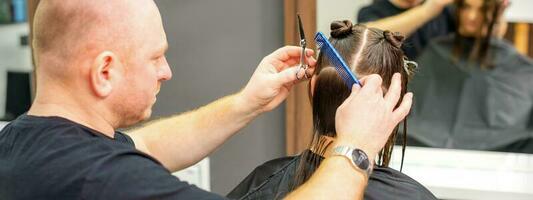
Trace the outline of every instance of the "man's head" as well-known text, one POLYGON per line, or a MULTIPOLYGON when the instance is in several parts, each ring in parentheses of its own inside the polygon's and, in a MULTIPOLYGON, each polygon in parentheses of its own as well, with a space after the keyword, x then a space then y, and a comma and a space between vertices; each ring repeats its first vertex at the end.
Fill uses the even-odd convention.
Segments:
POLYGON ((35 15, 33 38, 34 53, 37 67, 37 99, 54 99, 54 92, 68 92, 66 102, 71 101, 78 102, 76 106, 91 109, 105 119, 115 128, 131 125, 149 117, 162 81, 171 79, 171 72, 164 54, 168 46, 160 15, 153 0, 138 0, 134 1, 120 0, 109 1, 105 0, 71 0, 67 1, 59 0, 47 0, 40 2, 35 15))

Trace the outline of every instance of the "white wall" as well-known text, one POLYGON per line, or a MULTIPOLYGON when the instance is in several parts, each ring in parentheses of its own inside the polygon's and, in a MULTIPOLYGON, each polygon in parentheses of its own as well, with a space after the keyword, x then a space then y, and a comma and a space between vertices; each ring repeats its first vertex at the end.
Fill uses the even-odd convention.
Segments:
POLYGON ((330 31, 330 22, 337 20, 343 20, 348 19, 355 23, 357 19, 357 14, 360 8, 371 3, 373 0, 334 0, 336 1, 328 0, 317 0, 317 30, 329 36, 330 31))
POLYGON ((27 23, 22 23, 20 24, 10 24, 8 25, 4 24, 0 25, 0 117, 4 116, 5 113, 7 85, 7 71, 20 72, 31 72, 32 68, 31 57, 31 52, 29 47, 27 46, 22 47, 20 44, 20 36, 28 35, 29 31, 29 27, 27 23))
POLYGON ((532 13, 533 5, 533 0, 509 0, 511 1, 511 5, 510 6, 506 11, 506 16, 508 21, 513 22, 524 22, 533 23, 533 11, 532 13))
MULTIPOLYGON (((276 0, 155 0, 161 11, 170 47, 167 54, 167 58, 173 72, 173 78, 162 85, 161 91, 158 96, 158 101, 154 107, 154 118, 165 116, 193 109, 206 104, 218 98, 238 91, 246 84, 262 58, 283 45, 283 0, 276 0)), ((224 195, 232 189, 247 175, 256 167, 266 161, 285 155, 285 116, 284 103, 279 108, 259 117, 227 142, 223 146, 210 156, 210 172, 211 191, 224 195)))

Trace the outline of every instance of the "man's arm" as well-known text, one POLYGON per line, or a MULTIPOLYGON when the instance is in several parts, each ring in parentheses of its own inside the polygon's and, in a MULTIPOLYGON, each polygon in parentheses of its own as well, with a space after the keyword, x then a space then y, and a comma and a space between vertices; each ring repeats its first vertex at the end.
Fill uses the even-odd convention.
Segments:
POLYGON ((384 30, 389 30, 395 32, 399 32, 403 35, 408 37, 418 29, 426 23, 435 17, 438 16, 447 5, 453 2, 453 0, 428 0, 421 5, 417 6, 397 15, 385 18, 370 22, 364 23, 369 27, 373 27, 378 28, 384 30))
MULTIPOLYGON (((288 95, 293 85, 297 83, 295 75, 298 67, 291 67, 299 62, 301 48, 288 46, 278 50, 263 59, 247 85, 243 90, 236 94, 225 97, 199 109, 150 123, 138 129, 128 132, 138 149, 158 159, 169 171, 176 171, 193 165, 208 155, 257 116, 262 113, 273 109, 283 102, 288 95)), ((308 63, 311 67, 307 73, 312 73, 316 62, 312 57, 313 51, 309 49, 306 53, 308 57, 308 63)))
POLYGON ((165 167, 171 171, 177 171, 192 165, 196 163, 214 151, 219 146, 258 115, 260 113, 245 110, 239 104, 240 100, 238 94, 234 94, 218 100, 208 105, 193 111, 162 119, 153 121, 142 127, 128 132, 134 141, 137 148, 142 151, 158 159, 165 167))
MULTIPOLYGON (((388 92, 384 98, 381 86, 382 80, 376 75, 369 76, 366 80, 362 80, 363 84, 362 89, 355 86, 350 96, 338 109, 336 115, 336 122, 337 138, 333 146, 349 146, 363 150, 368 156, 370 163, 373 164, 377 153, 382 149, 395 126, 405 118, 411 108, 413 94, 409 93, 405 95, 399 107, 394 110, 394 107, 400 98, 401 86, 401 80, 399 74, 395 74, 388 92)), ((286 199, 363 199, 364 191, 368 182, 368 178, 363 170, 358 170, 352 165, 348 159, 337 156, 330 156, 323 161, 317 170, 308 181, 286 197, 286 199)))

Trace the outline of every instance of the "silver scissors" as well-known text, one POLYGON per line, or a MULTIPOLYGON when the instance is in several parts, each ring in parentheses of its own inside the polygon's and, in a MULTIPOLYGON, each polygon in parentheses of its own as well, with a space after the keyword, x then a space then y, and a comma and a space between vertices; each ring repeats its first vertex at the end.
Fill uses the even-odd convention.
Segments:
POLYGON ((299 15, 300 14, 297 15, 298 23, 300 38, 300 45, 302 48, 300 60, 300 66, 296 73, 296 76, 297 80, 301 80, 303 78, 308 79, 309 77, 309 75, 307 73, 308 64, 306 62, 305 55, 306 46, 306 42, 305 35, 301 19, 299 15), (301 74, 302 69, 303 71, 303 77, 299 76, 299 74, 301 74))

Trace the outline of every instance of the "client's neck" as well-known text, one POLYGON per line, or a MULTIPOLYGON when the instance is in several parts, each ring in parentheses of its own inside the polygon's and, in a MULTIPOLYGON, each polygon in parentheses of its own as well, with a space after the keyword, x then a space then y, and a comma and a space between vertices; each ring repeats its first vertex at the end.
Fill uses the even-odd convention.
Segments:
POLYGON ((323 135, 320 135, 317 142, 312 147, 311 145, 310 151, 320 156, 326 158, 327 156, 328 158, 331 153, 333 145, 331 145, 335 140, 335 138, 323 135))

